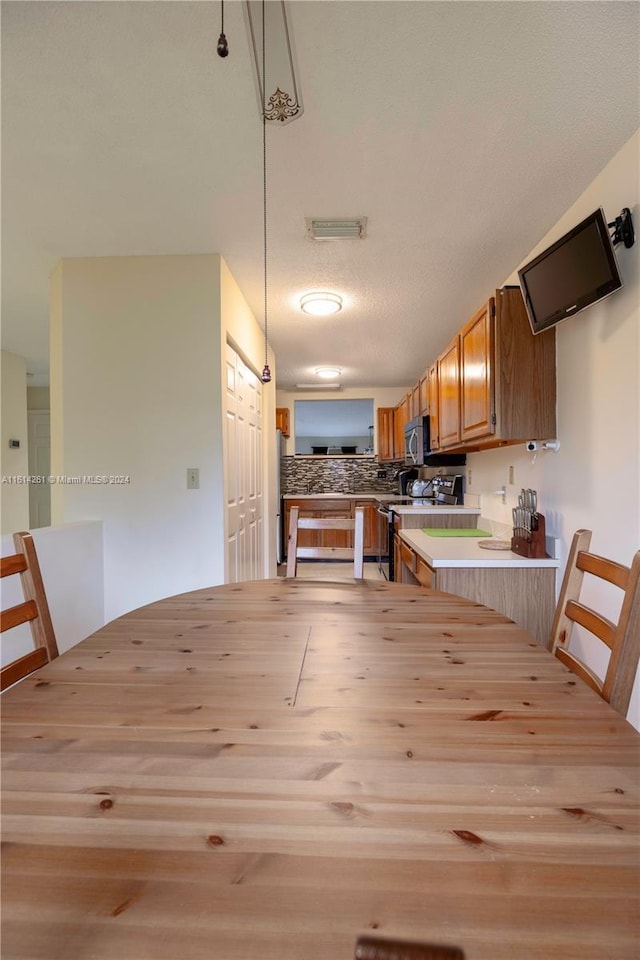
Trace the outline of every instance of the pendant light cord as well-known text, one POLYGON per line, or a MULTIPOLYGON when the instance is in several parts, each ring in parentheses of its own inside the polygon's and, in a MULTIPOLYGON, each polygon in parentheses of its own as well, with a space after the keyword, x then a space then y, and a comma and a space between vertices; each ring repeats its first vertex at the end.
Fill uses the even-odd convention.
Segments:
POLYGON ((265 39, 265 0, 262 0, 262 111, 263 145, 263 230, 264 252, 264 325, 265 347, 265 366, 268 365, 267 349, 268 335, 268 289, 267 260, 267 159, 266 136, 266 70, 265 39))

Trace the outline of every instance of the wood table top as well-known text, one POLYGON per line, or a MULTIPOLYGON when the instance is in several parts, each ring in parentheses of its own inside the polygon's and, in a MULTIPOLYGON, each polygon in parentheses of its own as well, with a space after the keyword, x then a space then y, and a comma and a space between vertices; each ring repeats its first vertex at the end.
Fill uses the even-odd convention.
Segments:
POLYGON ((638 831, 640 734, 543 648, 502 615, 464 599, 400 584, 276 579, 216 587, 153 603, 117 619, 2 696, 3 816, 2 959, 25 960, 352 960, 356 937, 367 934, 460 945, 469 960, 623 960, 640 956, 638 831))

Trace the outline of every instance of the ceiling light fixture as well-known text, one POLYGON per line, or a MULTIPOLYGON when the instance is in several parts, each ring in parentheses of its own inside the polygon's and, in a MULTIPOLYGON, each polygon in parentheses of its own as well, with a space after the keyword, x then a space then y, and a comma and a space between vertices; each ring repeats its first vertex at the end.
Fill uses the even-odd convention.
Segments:
POLYGON ((341 368, 333 367, 319 367, 315 369, 315 374, 320 377, 326 379, 335 379, 340 376, 342 372, 341 368))
POLYGON ((319 291, 306 294, 300 299, 300 307, 303 312, 315 316, 327 316, 339 312, 342 308, 342 298, 337 294, 325 291, 319 291))

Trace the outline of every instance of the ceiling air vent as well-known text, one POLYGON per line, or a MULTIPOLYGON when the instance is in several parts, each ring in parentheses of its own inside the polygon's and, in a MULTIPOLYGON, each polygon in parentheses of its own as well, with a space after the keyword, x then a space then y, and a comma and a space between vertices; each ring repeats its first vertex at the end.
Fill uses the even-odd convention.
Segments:
POLYGON ((334 240, 354 238, 363 240, 366 235, 367 217, 360 217, 347 220, 329 219, 305 218, 307 238, 314 240, 334 240))

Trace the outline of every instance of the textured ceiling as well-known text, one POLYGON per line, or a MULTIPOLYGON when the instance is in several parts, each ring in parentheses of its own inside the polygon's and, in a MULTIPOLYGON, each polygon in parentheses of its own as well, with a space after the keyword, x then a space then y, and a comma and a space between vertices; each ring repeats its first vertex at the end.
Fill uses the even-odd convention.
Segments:
MULTIPOLYGON (((292 0, 289 7, 304 104, 304 116, 287 126, 268 129, 270 338, 276 352, 279 386, 308 382, 319 364, 340 365, 345 386, 410 384, 474 310, 506 278, 639 125, 639 5, 634 2, 463 2, 380 2, 292 0), (359 217, 369 217, 367 239, 316 244, 306 239, 304 217, 359 217), (345 297, 345 307, 335 318, 313 319, 298 311, 298 296, 314 288, 330 288, 345 297)), ((54 262, 65 256, 222 253, 255 314, 262 323, 262 136, 241 3, 225 4, 225 30, 231 50, 225 61, 215 55, 221 12, 218 2, 6 2, 2 4, 3 348, 27 357, 33 383, 42 382, 48 367, 47 279, 54 262)))

